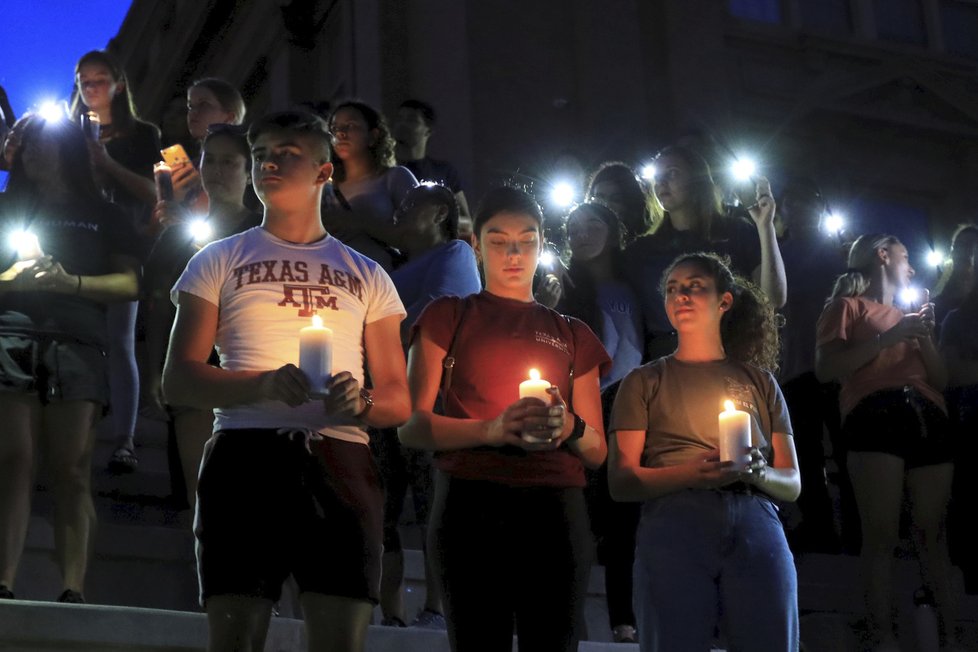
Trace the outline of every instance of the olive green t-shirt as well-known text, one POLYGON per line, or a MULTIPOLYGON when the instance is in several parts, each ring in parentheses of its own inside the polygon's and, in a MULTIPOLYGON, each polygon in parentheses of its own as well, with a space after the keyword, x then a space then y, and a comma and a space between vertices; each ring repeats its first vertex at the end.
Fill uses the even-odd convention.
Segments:
POLYGON ((659 468, 682 464, 700 457, 703 452, 719 446, 719 414, 724 408, 724 400, 732 400, 736 408, 751 415, 752 445, 758 447, 770 464, 773 460, 770 435, 775 432, 792 435, 789 415, 781 390, 770 373, 754 366, 727 359, 702 363, 690 363, 677 360, 672 356, 666 356, 632 371, 622 381, 616 397, 608 431, 637 430, 647 432, 642 461, 642 467, 659 468))

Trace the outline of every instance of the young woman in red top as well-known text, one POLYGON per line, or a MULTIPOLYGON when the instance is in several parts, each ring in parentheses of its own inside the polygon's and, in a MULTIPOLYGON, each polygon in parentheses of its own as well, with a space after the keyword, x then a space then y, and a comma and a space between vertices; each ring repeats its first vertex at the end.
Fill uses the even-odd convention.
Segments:
POLYGON ((597 468, 606 457, 598 378, 609 361, 600 342, 582 322, 560 315, 533 300, 532 281, 542 247, 542 214, 536 202, 523 191, 505 187, 490 191, 475 217, 476 250, 485 278, 485 291, 463 299, 445 296, 430 304, 413 328, 409 358, 409 380, 414 414, 398 433, 403 444, 436 451, 438 476, 430 529, 436 569, 443 584, 450 641, 454 651, 511 650, 514 622, 521 649, 576 651, 583 624, 583 599, 588 572, 590 536, 583 494, 585 465, 597 468), (519 398, 519 386, 532 366, 552 384, 549 405, 537 398, 519 398), (455 359, 450 382, 443 380, 443 363, 448 355, 455 359), (434 411, 441 387, 441 411, 434 411))

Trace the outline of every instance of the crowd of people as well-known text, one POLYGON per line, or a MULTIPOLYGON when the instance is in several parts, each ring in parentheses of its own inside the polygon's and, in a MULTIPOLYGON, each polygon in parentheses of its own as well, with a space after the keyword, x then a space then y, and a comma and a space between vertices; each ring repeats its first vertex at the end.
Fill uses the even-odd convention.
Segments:
POLYGON ((453 651, 510 650, 514 632, 526 650, 575 650, 584 636, 584 597, 592 561, 603 563, 612 638, 651 650, 707 650, 717 637, 731 650, 799 650, 800 640, 795 555, 813 552, 861 554, 867 608, 866 635, 876 650, 897 650, 892 566, 905 505, 927 599, 936 609, 941 649, 957 645, 949 547, 971 593, 978 590, 974 535, 965 515, 978 483, 953 468, 972 451, 978 415, 978 341, 970 321, 978 314, 978 225, 963 225, 953 234, 951 259, 933 294, 901 301, 914 276, 911 251, 891 233, 856 234, 847 242, 826 235, 827 202, 811 178, 787 178, 777 201, 768 178, 752 177, 749 200, 730 203, 710 164, 711 154, 686 141, 661 148, 648 176, 619 161, 602 162, 588 178, 584 201, 565 211, 544 210, 530 188, 499 184, 471 209, 455 167, 426 155, 437 113, 422 100, 404 100, 392 123, 374 106, 351 98, 320 114, 305 110, 250 116, 239 90, 219 78, 200 79, 187 89, 186 142, 162 142, 160 129, 138 117, 123 67, 106 51, 92 51, 78 59, 73 100, 65 115, 15 115, 0 88, 0 167, 10 174, 0 201, 0 227, 9 239, 0 276, 0 543, 0 600, 10 600, 27 532, 37 457, 53 496, 56 556, 64 582, 59 601, 81 603, 96 521, 90 483, 95 426, 106 417, 117 442, 107 466, 116 473, 138 472, 137 412, 168 421, 180 463, 173 467, 175 492, 196 512, 197 568, 212 650, 260 650, 287 578, 298 587, 310 649, 362 650, 374 605, 380 604, 384 626, 446 628, 453 651), (420 614, 404 612, 404 554, 399 531, 407 495, 425 532, 426 601, 420 614), (317 317, 328 330, 325 370, 300 369, 300 333, 317 317), (721 411, 744 414, 747 441, 725 454, 721 411), (796 517, 786 530, 781 508, 797 501, 796 517))

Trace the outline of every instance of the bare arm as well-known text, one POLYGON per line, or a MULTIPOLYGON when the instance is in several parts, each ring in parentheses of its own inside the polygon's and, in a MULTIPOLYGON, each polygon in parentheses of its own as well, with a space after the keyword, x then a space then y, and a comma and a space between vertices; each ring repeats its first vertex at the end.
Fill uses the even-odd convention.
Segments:
POLYGON ((457 419, 434 414, 433 410, 442 379, 442 361, 448 352, 420 333, 410 348, 408 359, 408 384, 410 392, 412 414, 404 425, 399 428, 398 435, 404 445, 427 450, 455 450, 475 447, 489 444, 489 422, 475 419, 457 419))
POLYGON ((646 468, 641 465, 641 458, 645 445, 646 431, 620 430, 612 433, 610 440, 608 473, 611 497, 618 501, 645 501, 689 488, 715 488, 730 484, 740 479, 740 473, 731 462, 720 462, 718 450, 704 451, 701 458, 684 464, 659 468, 646 468))
POLYGON ((766 178, 760 177, 756 183, 757 203, 748 210, 757 228, 761 252, 761 262, 753 271, 752 280, 757 283, 775 308, 783 307, 787 299, 787 288, 786 275, 774 225, 776 205, 771 194, 770 184, 766 178))
POLYGON ((399 336, 401 316, 393 315, 365 325, 364 341, 369 372, 373 383, 372 396, 374 404, 364 420, 368 425, 380 428, 393 427, 404 423, 411 414, 411 406, 407 381, 404 355, 399 336))
POLYGON ((877 357, 882 350, 902 342, 920 338, 930 339, 930 329, 918 313, 912 313, 906 315, 893 327, 871 339, 859 342, 850 342, 838 339, 820 345, 816 348, 815 365, 816 376, 821 383, 844 379, 877 357))
POLYGON ((776 499, 787 501, 795 501, 801 493, 801 481, 796 450, 793 437, 783 433, 773 433, 772 437, 773 455, 773 464, 769 465, 764 462, 760 453, 754 453, 755 459, 759 458, 759 464, 750 464, 755 472, 744 475, 744 481, 757 487, 776 499), (761 473, 756 471, 762 469, 761 473))
POLYGON ((547 405, 538 399, 530 398, 521 399, 506 408, 498 417, 488 420, 454 418, 435 414, 433 410, 441 382, 442 364, 446 351, 421 333, 409 349, 408 370, 408 383, 411 395, 412 415, 398 431, 401 442, 407 446, 428 450, 457 450, 487 445, 492 446, 513 445, 529 451, 553 450, 563 444, 573 427, 568 428, 565 408, 561 405, 547 405), (541 443, 531 443, 524 440, 520 434, 530 431, 536 435, 553 437, 548 441, 541 443))
MULTIPOLYGON (((574 378, 573 400, 574 398, 573 413, 582 418, 586 425, 584 436, 567 444, 571 451, 575 453, 588 468, 595 469, 601 466, 607 458, 607 445, 604 431, 601 404, 599 370, 596 366, 589 373, 574 378)), ((566 420, 562 435, 565 440, 571 434, 575 421, 570 415, 566 420)))
POLYGON ((280 400, 295 407, 308 399, 309 385, 304 375, 295 365, 286 365, 276 370, 266 371, 232 371, 207 364, 214 343, 218 322, 218 306, 187 292, 180 292, 163 375, 163 389, 169 403, 205 409, 254 403, 267 399, 280 400))
POLYGON ((49 256, 39 259, 34 265, 19 272, 13 279, 0 282, 0 293, 7 291, 30 291, 39 290, 79 296, 105 304, 117 302, 132 301, 139 297, 139 263, 134 257, 113 255, 110 262, 112 272, 101 275, 80 275, 67 273, 61 265, 49 256))

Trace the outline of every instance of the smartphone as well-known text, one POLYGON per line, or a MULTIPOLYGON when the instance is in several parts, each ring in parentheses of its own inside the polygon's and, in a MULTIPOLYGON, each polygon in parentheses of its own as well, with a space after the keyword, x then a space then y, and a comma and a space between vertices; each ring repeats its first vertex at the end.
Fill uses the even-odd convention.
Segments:
POLYGON ((181 144, 176 144, 161 150, 161 154, 164 162, 172 168, 183 164, 190 163, 190 159, 184 148, 181 144))

